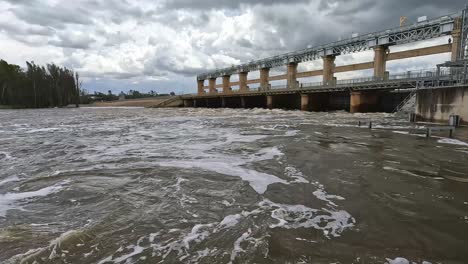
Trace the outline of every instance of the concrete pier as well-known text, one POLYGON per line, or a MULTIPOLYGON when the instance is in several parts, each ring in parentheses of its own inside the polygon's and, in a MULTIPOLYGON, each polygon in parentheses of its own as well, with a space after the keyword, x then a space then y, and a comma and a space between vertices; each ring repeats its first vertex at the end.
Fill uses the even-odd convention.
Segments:
POLYGON ((210 78, 209 81, 209 93, 212 94, 217 94, 218 92, 216 88, 215 89, 216 83, 216 78, 210 78))
POLYGON ((222 81, 222 85, 223 93, 230 93, 232 90, 230 84, 230 77, 232 76, 228 75, 226 75, 221 78, 223 78, 222 81))
POLYGON ((378 100, 378 96, 377 92, 373 91, 353 91, 350 95, 350 113, 354 113, 375 112, 377 110, 378 100))
POLYGON ((336 57, 332 55, 328 55, 330 56, 326 56, 322 57, 323 61, 323 84, 326 85, 330 85, 330 86, 334 85, 334 77, 335 59, 336 57))
POLYGON ((451 57, 451 61, 456 61, 459 55, 460 51, 460 46, 462 26, 462 22, 461 18, 457 18, 455 21, 454 25, 454 29, 452 32, 452 42, 451 57))
POLYGON ((204 87, 204 80, 199 80, 197 81, 198 89, 198 95, 203 95, 205 94, 204 87))
POLYGON ((241 108, 246 108, 246 98, 244 97, 240 97, 241 103, 241 108))
POLYGON ((272 95, 267 95, 266 98, 267 100, 266 105, 268 109, 273 109, 275 107, 274 104, 274 99, 272 95))
POLYGON ((248 76, 248 72, 239 72, 239 91, 246 92, 244 91, 249 91, 249 87, 247 86, 248 76))
POLYGON ((270 90, 271 86, 269 83, 269 76, 270 68, 264 68, 260 69, 260 86, 261 90, 265 91, 270 90))
POLYGON ((378 46, 374 48, 374 77, 380 78, 381 79, 385 79, 386 75, 386 68, 387 54, 389 50, 388 47, 384 46, 378 46))
POLYGON ((294 62, 287 64, 287 87, 290 88, 294 88, 298 87, 297 74, 297 72, 298 64, 294 62))
POLYGON ((301 94, 301 111, 308 111, 310 110, 309 101, 309 95, 307 94, 301 94))

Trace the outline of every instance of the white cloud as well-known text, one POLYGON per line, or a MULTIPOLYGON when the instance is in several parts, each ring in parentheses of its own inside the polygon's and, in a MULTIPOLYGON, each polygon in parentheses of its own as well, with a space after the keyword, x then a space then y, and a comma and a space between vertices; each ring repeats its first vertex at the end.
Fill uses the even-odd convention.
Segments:
MULTIPOLYGON (((80 72, 85 81, 85 87, 89 90, 128 90, 129 85, 155 90, 195 92, 195 75, 208 69, 220 68, 305 47, 336 40, 341 36, 347 36, 356 31, 362 33, 397 25, 400 15, 407 15, 413 18, 420 15, 436 16, 445 14, 463 7, 465 2, 458 0, 447 0, 452 5, 441 5, 439 1, 379 1, 359 0, 354 1, 332 0, 299 0, 295 1, 279 0, 208 0, 198 1, 176 0, 134 0, 85 0, 79 1, 57 0, 0 0, 0 58, 23 66, 26 60, 42 64, 53 62, 72 68, 80 72)), ((337 65, 372 60, 372 51, 339 57, 337 65)), ((444 55, 427 59, 404 61, 413 68, 424 67, 445 59, 444 55)), ((321 60, 300 65, 301 70, 320 69, 321 60)), ((404 69, 393 62, 390 66, 392 70, 404 69)), ((272 69, 272 74, 280 74, 285 68, 272 69)), ((251 73, 253 79, 259 73, 251 73)), ((354 76, 348 72, 345 77, 354 76)), ((354 73, 357 77, 363 73, 354 73)))

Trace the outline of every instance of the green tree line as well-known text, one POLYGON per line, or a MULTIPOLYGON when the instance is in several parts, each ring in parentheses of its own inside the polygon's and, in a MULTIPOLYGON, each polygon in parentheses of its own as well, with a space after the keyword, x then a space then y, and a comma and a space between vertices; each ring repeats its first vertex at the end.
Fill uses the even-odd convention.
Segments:
POLYGON ((54 64, 47 64, 46 67, 37 65, 32 62, 27 62, 27 69, 22 69, 19 65, 8 64, 5 60, 0 60, 0 105, 5 105, 14 107, 33 108, 62 107, 72 104, 79 104, 80 92, 79 75, 70 69, 60 67, 54 64))

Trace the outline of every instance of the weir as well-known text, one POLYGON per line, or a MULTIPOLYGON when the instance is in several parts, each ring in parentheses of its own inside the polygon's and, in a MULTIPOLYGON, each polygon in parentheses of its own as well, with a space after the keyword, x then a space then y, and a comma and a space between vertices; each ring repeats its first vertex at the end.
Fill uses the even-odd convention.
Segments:
MULTIPOLYGON (((362 112, 392 112, 409 96, 414 94, 413 89, 434 89, 449 84, 464 84, 466 79, 466 67, 461 71, 457 69, 455 77, 453 69, 446 72, 435 71, 394 73, 387 72, 387 62, 397 60, 444 53, 451 53, 451 63, 466 61, 465 47, 468 33, 467 9, 458 13, 429 20, 424 19, 414 24, 367 34, 298 51, 293 52, 201 74, 197 76, 198 94, 184 96, 184 106, 202 107, 269 108, 299 109, 305 111, 322 111, 345 110, 353 113, 362 112), (374 61, 355 64, 335 66, 337 56, 360 52, 372 49, 374 53, 374 61), (450 36, 447 44, 396 52, 392 53, 390 47, 441 37, 450 36), (373 77, 344 80, 337 80, 334 74, 365 69, 373 69, 373 77), (303 72, 297 71, 301 63, 318 59, 323 60, 323 69, 303 72), (300 78, 322 76, 322 83, 301 83, 300 78), (286 74, 270 76, 271 68, 286 66, 286 74), (282 86, 272 86, 269 81, 285 80, 286 84, 282 86), (254 71, 259 71, 260 79, 249 79, 248 75, 254 71), (231 77, 238 73, 239 81, 231 83, 231 77), (259 84, 259 88, 251 89, 249 84, 259 84), (216 84, 217 78, 222 78, 222 84, 216 84), (232 91, 232 86, 238 86, 240 90, 232 91), (222 92, 218 92, 217 88, 222 88, 222 92), (204 86, 207 79, 209 86, 204 86), (461 80, 460 75, 465 77, 461 80)), ((419 109, 421 119, 440 119, 433 117, 427 118, 428 111, 419 109)), ((419 106, 424 104, 419 100, 419 106)), ((442 120, 447 115, 441 115, 442 120)))

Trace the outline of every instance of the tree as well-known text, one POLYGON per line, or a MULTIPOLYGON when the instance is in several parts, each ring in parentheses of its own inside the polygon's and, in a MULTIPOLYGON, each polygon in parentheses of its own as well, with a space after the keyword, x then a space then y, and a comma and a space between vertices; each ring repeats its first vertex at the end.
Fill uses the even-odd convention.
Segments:
POLYGON ((26 62, 27 67, 25 72, 17 65, 9 65, 5 60, 0 60, 0 104, 26 108, 31 107, 37 108, 42 107, 52 107, 57 106, 61 107, 73 103, 78 105, 81 92, 81 85, 79 81, 79 75, 68 69, 60 67, 54 64, 48 64, 47 68, 36 65, 34 62, 26 62))

